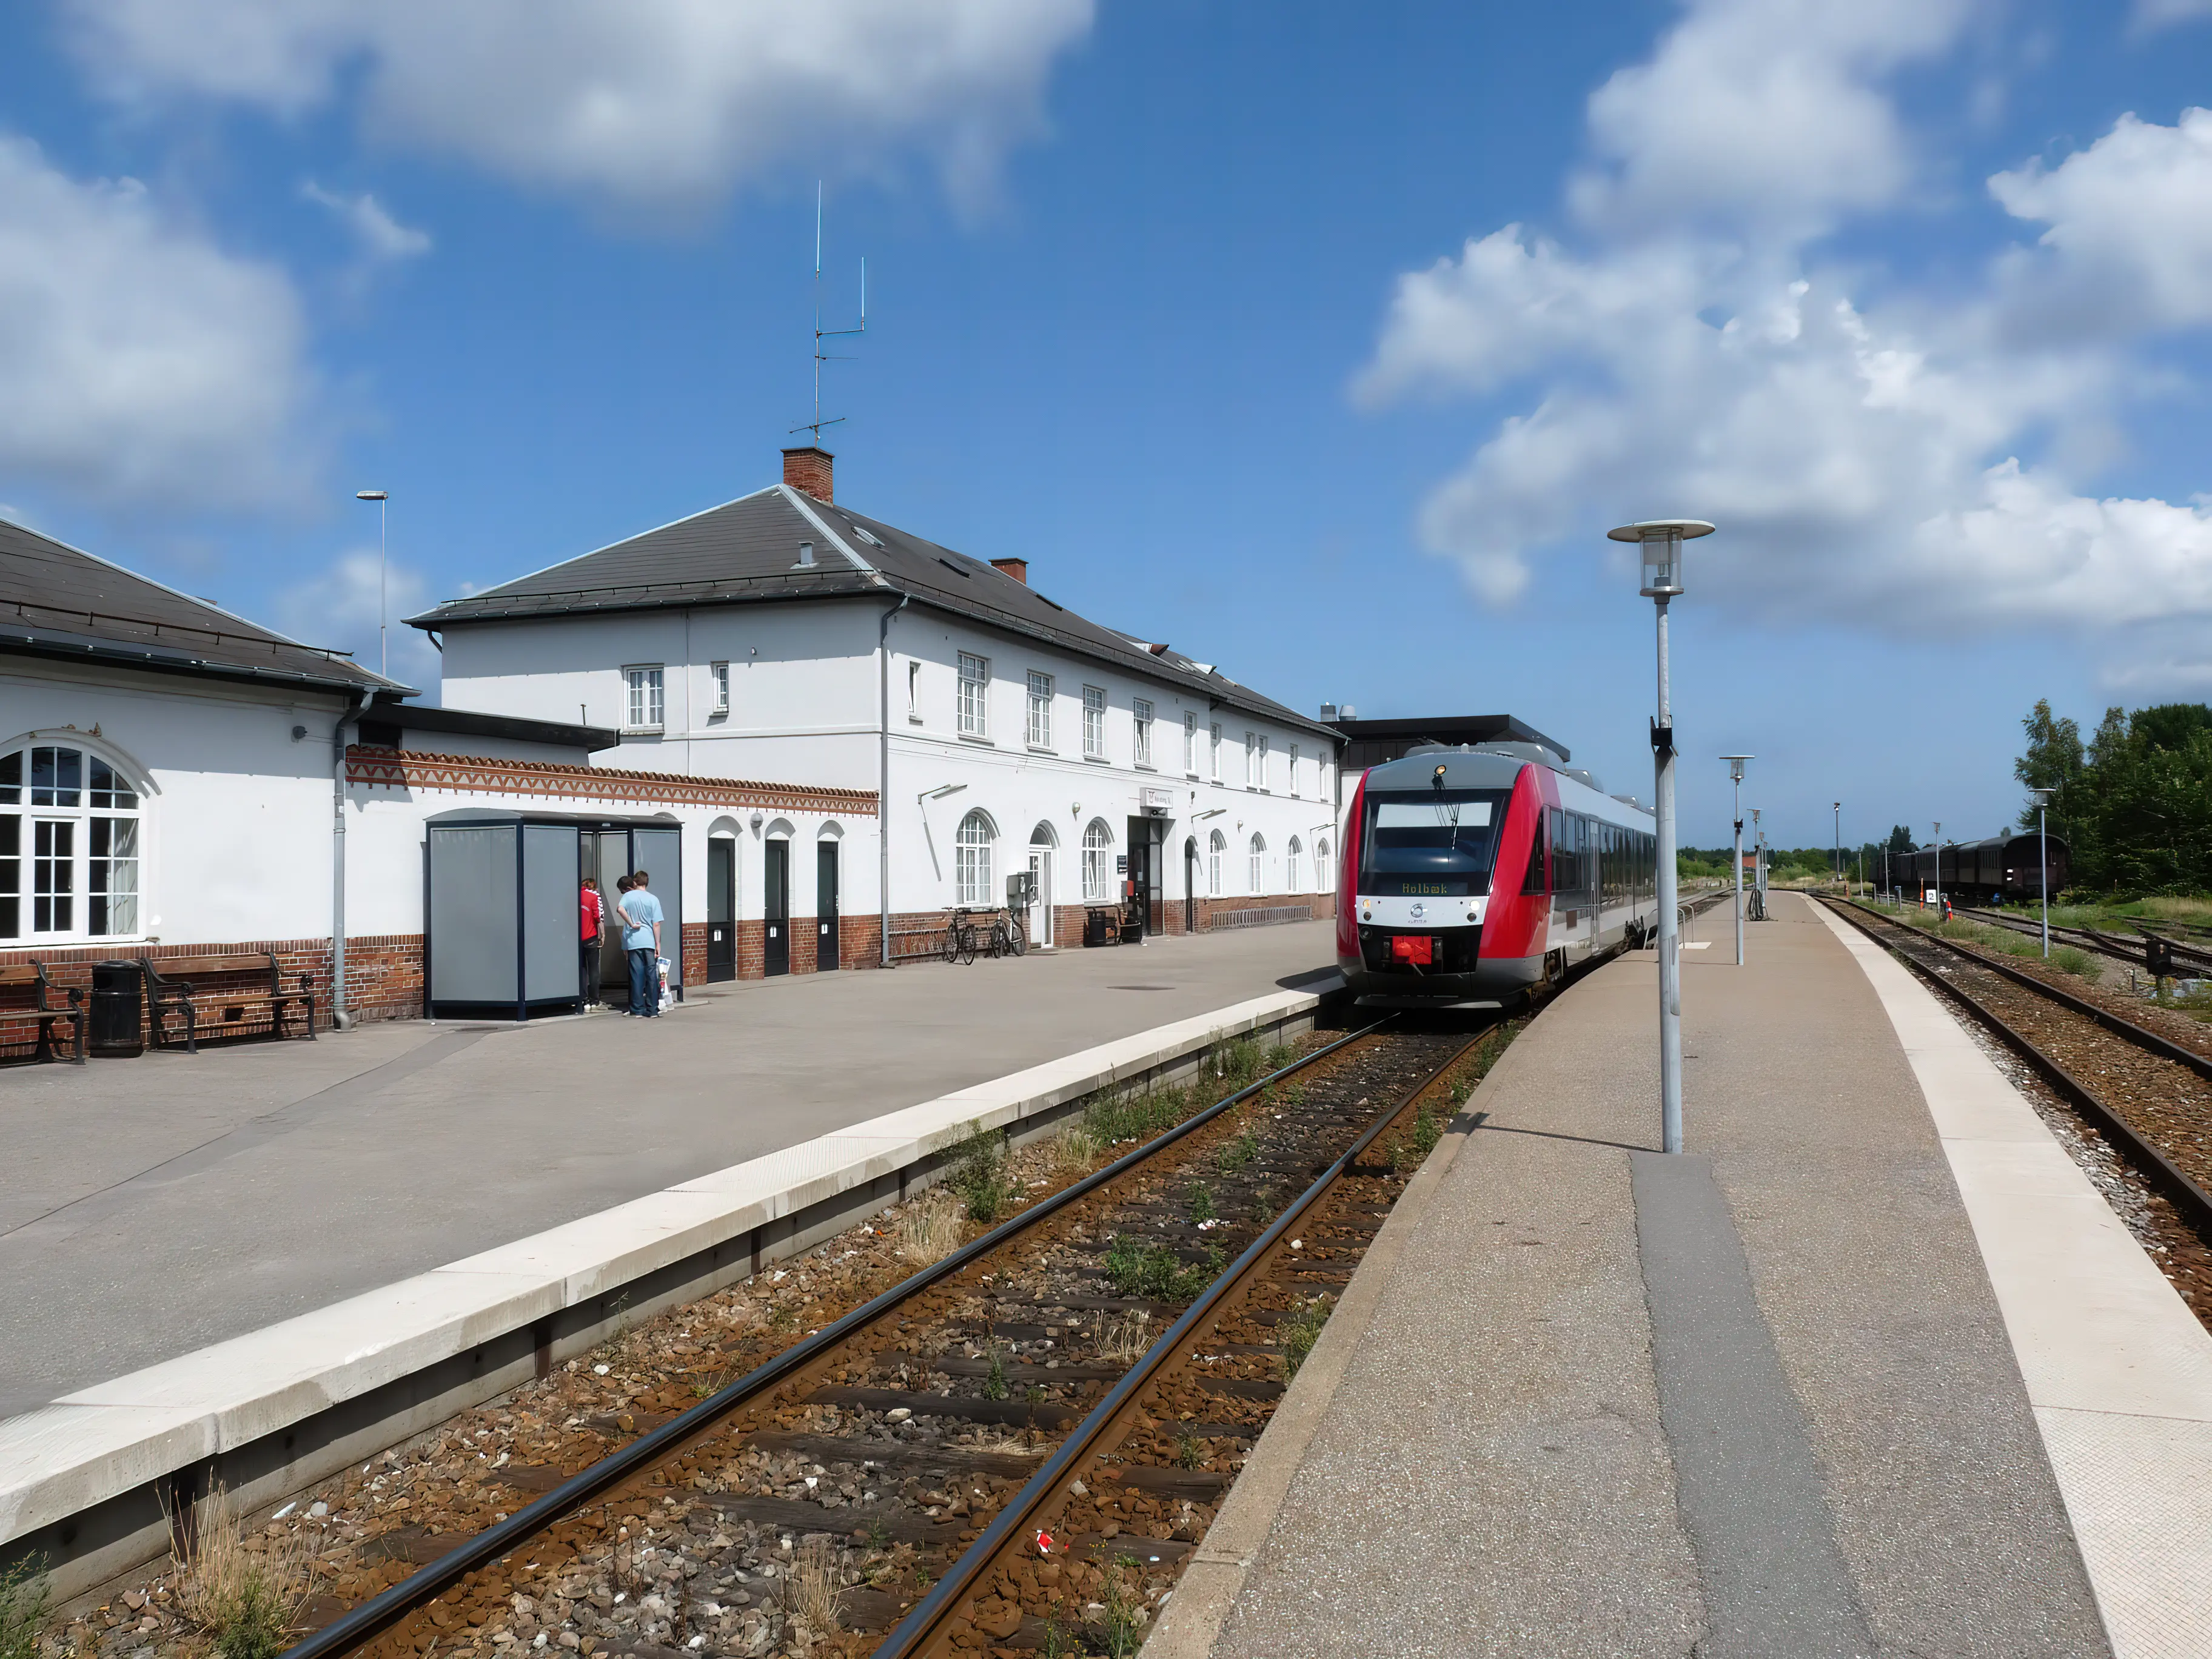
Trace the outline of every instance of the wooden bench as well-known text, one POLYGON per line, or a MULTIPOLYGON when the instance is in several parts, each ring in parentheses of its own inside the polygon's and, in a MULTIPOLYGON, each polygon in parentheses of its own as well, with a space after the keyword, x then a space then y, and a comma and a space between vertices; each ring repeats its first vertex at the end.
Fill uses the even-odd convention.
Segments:
POLYGON ((43 963, 35 962, 0 968, 0 998, 24 998, 24 1006, 17 1007, 0 1000, 0 1019, 36 1020, 38 1033, 31 1060, 52 1062, 64 1059, 72 1064, 85 1064, 86 1045, 85 993, 80 988, 58 987, 51 980, 43 963), (56 1053, 52 1026, 57 1020, 68 1020, 73 1027, 73 1052, 56 1053), (66 998, 65 1006, 57 1006, 52 1000, 57 994, 66 998))
POLYGON ((248 987, 218 987, 222 1000, 268 1003, 270 1037, 282 1037, 285 1007, 295 1004, 304 1007, 307 1040, 315 1039, 312 974, 298 974, 298 990, 286 991, 277 959, 273 954, 255 952, 139 960, 144 975, 151 1043, 157 1048, 165 1046, 166 1018, 173 1013, 183 1016, 187 1052, 196 1054, 198 1013, 194 999, 202 988, 194 981, 212 976, 233 977, 252 975, 258 982, 248 987))

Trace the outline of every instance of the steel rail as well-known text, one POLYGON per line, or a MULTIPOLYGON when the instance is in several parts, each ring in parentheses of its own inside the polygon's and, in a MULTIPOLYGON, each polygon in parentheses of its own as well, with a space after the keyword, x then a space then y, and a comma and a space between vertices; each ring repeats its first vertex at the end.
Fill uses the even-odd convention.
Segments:
POLYGON ((1009 1543, 1030 1529, 1033 1518, 1170 1359, 1176 1348, 1206 1322, 1224 1299, 1241 1284, 1396 1118, 1496 1029, 1494 1024, 1465 1041, 1391 1104, 1231 1263, 1074 1429, 1056 1451, 877 1648, 872 1659, 915 1659, 939 1642, 963 1601, 1009 1543))
POLYGON ((2212 1060, 2151 1030, 1957 941, 1912 929, 1856 901, 1840 901, 1894 926, 1905 927, 1910 933, 1927 938, 2029 990, 2056 1002, 2168 1060, 2188 1068, 2207 1081, 2212 1081, 2212 1060))
POLYGON ((571 1477, 506 1520, 495 1524, 289 1649, 281 1659, 328 1659, 364 1645, 479 1569, 495 1563, 549 1527, 584 1507, 594 1498, 658 1463, 921 1291, 965 1267, 1030 1226, 1131 1170, 1258 1092, 1389 1024, 1388 1017, 1342 1036, 1237 1091, 1057 1194, 1052 1194, 765 1362, 712 1396, 571 1477))
MULTIPOLYGON (((1960 1005, 2119 1148, 2199 1232, 2212 1239, 2212 1194, 2175 1164, 2053 1058, 1966 990, 1917 963, 1934 986, 1960 1005)), ((2212 1064, 2144 1030, 2027 975, 2017 974, 1956 943, 1905 928, 1908 937, 1925 937, 1979 966, 1992 969, 2075 1012, 2087 1014, 2124 1040, 2150 1039, 2144 1046, 2162 1058, 2182 1057, 2201 1075, 2212 1076, 2212 1064)), ((1844 911, 1844 917, 1876 943, 1888 944, 1861 915, 1844 911)))
MULTIPOLYGON (((2098 953, 2109 956, 2148 972, 2150 964, 2142 942, 2154 939, 2167 945, 2176 959, 2189 958, 2191 965, 2212 969, 2212 951, 2162 933, 2140 931, 2131 939, 2087 927, 2055 923, 2050 929, 2053 940, 2063 939, 2098 953)), ((1959 915, 2033 938, 2040 935, 2038 923, 2032 919, 1975 907, 1961 907, 1959 915)))

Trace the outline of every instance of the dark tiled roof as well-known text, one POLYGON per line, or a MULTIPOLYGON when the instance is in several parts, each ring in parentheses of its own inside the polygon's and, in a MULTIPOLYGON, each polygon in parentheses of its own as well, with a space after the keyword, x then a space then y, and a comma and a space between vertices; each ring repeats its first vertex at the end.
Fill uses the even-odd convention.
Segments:
POLYGON ((302 645, 230 613, 11 522, 0 519, 0 651, 115 664, 151 670, 341 689, 409 690, 356 664, 345 653, 302 645))
POLYGON ((463 599, 450 600, 409 621, 427 629, 537 616, 890 592, 1188 689, 1222 703, 1334 739, 1335 730, 1274 702, 1176 651, 1150 649, 1129 637, 1091 622, 988 564, 845 508, 775 486, 463 599), (799 565, 800 543, 812 543, 814 564, 799 565))

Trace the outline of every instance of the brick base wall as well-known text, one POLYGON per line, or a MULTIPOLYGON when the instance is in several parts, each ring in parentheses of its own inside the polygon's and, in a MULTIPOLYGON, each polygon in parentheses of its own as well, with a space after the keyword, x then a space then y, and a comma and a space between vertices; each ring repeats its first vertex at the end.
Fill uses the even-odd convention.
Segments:
MULTIPOLYGON (((306 973, 314 995, 316 1029, 331 1029, 332 963, 328 939, 155 944, 116 947, 93 945, 0 951, 0 966, 42 962, 57 986, 90 990, 94 966, 106 961, 170 960, 213 955, 273 952, 288 990, 306 973)), ((348 940, 348 999, 356 1017, 363 1021, 412 1018, 421 1014, 422 986, 422 936, 360 936, 348 940)), ((266 988, 266 975, 246 973, 194 978, 194 1007, 201 1041, 218 1041, 230 1036, 269 1034, 264 1005, 256 993, 266 988)), ((0 1007, 0 1054, 14 1058, 35 1041, 36 1025, 12 995, 8 1006, 0 1007)), ((167 1035, 181 1041, 184 1022, 173 1017, 167 1023, 167 1035)), ((287 1011, 286 1030, 298 1032, 298 1016, 287 1011)), ((142 1013, 142 1038, 151 1041, 150 1023, 142 1013)))
MULTIPOLYGON (((330 1029, 331 963, 328 939, 191 943, 114 947, 95 945, 0 951, 0 966, 41 961, 58 986, 90 989, 92 967, 101 961, 274 951, 288 986, 303 973, 312 975, 317 1029, 330 1029)), ((348 1001, 356 1018, 364 1022, 416 1018, 422 1015, 424 974, 421 934, 352 937, 348 942, 348 1001)), ((221 1040, 225 1035, 267 1035, 267 1024, 251 995, 251 974, 196 982, 195 1005, 203 1040, 221 1040)), ((1208 932, 1218 913, 1307 906, 1316 920, 1334 916, 1334 893, 1198 899, 1196 932, 1208 932)), ((840 965, 848 971, 879 966, 879 918, 872 914, 842 917, 840 930, 840 965)), ((27 1054, 36 1040, 36 1028, 16 988, 7 988, 0 1011, 0 1060, 27 1054)), ((902 961, 943 930, 943 910, 895 914, 893 942, 902 961)), ((737 923, 737 974, 741 980, 764 977, 765 924, 757 920, 737 923)), ((790 972, 806 975, 818 970, 817 919, 804 915, 791 919, 790 972)), ((684 975, 687 987, 706 987, 708 924, 687 921, 682 930, 684 975)), ((1054 906, 1055 940, 1059 948, 1081 948, 1087 905, 1054 906)), ((1172 936, 1184 934, 1185 902, 1175 898, 1153 908, 1154 931, 1172 936)), ((180 1037, 182 1022, 172 1019, 169 1030, 180 1037)))

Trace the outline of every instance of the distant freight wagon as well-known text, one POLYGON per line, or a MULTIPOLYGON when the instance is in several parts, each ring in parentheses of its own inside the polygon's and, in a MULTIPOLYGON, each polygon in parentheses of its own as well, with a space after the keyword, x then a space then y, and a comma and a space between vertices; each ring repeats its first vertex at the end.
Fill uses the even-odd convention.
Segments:
MULTIPOLYGON (((1957 898, 2018 903, 2039 901, 2046 890, 2038 859, 2044 839, 2034 832, 2016 832, 1965 843, 1947 843, 1942 847, 1940 879, 1935 847, 1890 855, 1890 876, 1899 888, 1938 889, 1957 898)), ((2054 834, 2049 836, 2048 891, 2055 896, 2065 888, 2069 874, 2069 853, 2064 840, 2054 834)))

